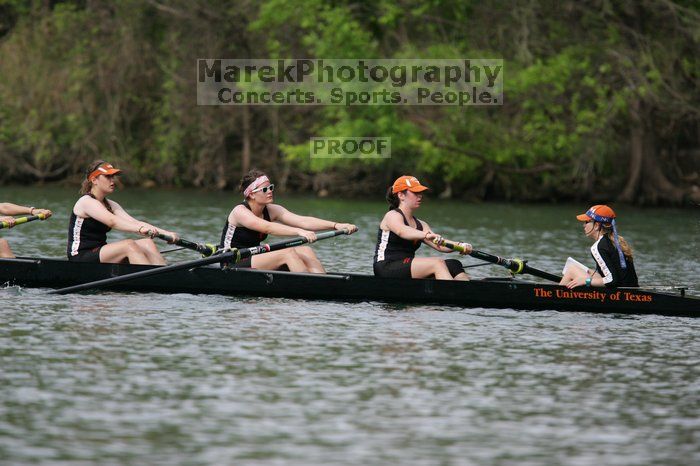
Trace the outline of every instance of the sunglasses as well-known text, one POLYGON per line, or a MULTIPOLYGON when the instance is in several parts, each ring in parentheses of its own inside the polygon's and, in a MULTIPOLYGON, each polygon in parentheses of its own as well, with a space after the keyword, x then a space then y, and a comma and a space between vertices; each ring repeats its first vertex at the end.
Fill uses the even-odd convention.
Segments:
POLYGON ((251 191, 253 193, 255 193, 261 191, 264 193, 267 193, 269 189, 270 192, 274 192, 274 188, 275 186, 274 184, 270 184, 269 186, 258 188, 251 191))

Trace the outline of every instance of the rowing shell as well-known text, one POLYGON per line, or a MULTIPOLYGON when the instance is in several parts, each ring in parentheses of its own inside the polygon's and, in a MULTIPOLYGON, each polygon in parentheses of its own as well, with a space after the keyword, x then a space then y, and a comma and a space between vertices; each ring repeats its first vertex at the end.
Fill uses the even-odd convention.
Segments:
MULTIPOLYGON (((583 287, 572 290, 553 284, 543 284, 508 278, 473 280, 468 282, 421 279, 378 278, 370 275, 329 273, 325 275, 244 269, 222 269, 217 266, 208 266, 137 279, 119 284, 107 289, 118 291, 169 293, 218 294, 240 296, 279 297, 352 302, 371 301, 406 303, 428 303, 473 308, 508 308, 524 310, 549 310, 631 314, 655 314, 700 317, 700 297, 685 296, 683 289, 666 292, 629 288, 608 289, 583 287)), ((47 288, 60 288, 159 267, 123 264, 80 263, 60 259, 38 258, 18 258, 14 259, 0 259, 0 284, 47 288)))

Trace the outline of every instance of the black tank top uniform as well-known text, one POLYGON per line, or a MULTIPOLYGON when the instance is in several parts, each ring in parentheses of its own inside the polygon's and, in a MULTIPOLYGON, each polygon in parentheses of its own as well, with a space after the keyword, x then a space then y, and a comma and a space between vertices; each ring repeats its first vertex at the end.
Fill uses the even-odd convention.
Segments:
MULTIPOLYGON (((390 278, 411 278, 411 263, 415 256, 415 253, 422 244, 422 240, 407 240, 402 238, 389 230, 385 231, 379 228, 375 250, 373 267, 375 276, 390 278)), ((464 271, 460 261, 453 259, 449 259, 445 261, 449 270, 453 277, 464 271)), ((393 210, 397 212, 402 216, 405 225, 410 226, 403 212, 398 208, 393 210)), ((422 223, 414 216, 413 218, 416 223, 416 229, 423 231, 422 223)))
MULTIPOLYGON (((100 221, 89 217, 85 218, 79 217, 72 212, 69 222, 68 234, 67 255, 68 259, 72 261, 85 262, 99 262, 99 254, 101 247, 107 244, 107 233, 112 229, 100 221)), ((113 211, 105 198, 103 203, 110 212, 113 211)), ((93 194, 86 194, 86 195, 94 198, 93 194)))
MULTIPOLYGON (((402 238, 389 230, 385 231, 380 228, 378 228, 377 243, 375 248, 374 263, 383 262, 402 261, 406 259, 412 259, 415 255, 415 251, 421 246, 422 242, 418 240, 407 240, 402 238)), ((397 212, 401 215, 405 225, 410 226, 403 212, 398 208, 393 210, 397 212)), ((422 223, 416 217, 412 217, 416 223, 416 229, 423 231, 422 223)))
POLYGON ((628 256, 624 256, 626 268, 622 268, 620 262, 618 252, 614 243, 606 235, 602 235, 591 247, 591 253, 596 263, 596 272, 601 276, 606 287, 638 287, 638 280, 632 258, 628 256))
MULTIPOLYGON (((220 249, 227 248, 236 248, 240 249, 258 246, 261 242, 267 238, 267 234, 256 231, 243 226, 236 226, 229 224, 228 218, 222 231, 219 247, 220 249)), ((222 266, 247 267, 251 267, 251 258, 249 257, 234 264, 230 262, 222 262, 222 266)), ((271 221, 267 205, 263 209, 263 218, 267 221, 271 221)), ((244 206, 249 210, 251 210, 247 202, 245 201, 239 204, 244 206)))

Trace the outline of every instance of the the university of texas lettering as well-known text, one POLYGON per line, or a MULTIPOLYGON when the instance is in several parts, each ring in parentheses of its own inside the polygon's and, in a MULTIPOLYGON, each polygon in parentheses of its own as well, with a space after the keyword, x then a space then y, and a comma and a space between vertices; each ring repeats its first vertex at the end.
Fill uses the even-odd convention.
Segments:
POLYGON ((588 290, 582 291, 559 288, 555 289, 548 289, 536 287, 534 289, 535 297, 542 298, 572 299, 589 300, 594 300, 604 302, 607 300, 614 301, 641 302, 653 302, 653 296, 647 294, 635 292, 618 290, 620 291, 603 292, 596 290, 588 290))

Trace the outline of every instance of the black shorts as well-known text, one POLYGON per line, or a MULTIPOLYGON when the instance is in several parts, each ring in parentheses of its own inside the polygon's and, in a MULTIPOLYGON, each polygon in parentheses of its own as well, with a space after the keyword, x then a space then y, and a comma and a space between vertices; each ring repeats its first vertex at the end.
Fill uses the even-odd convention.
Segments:
MULTIPOLYGON (((384 261, 374 262, 374 272, 375 276, 389 278, 411 278, 411 265, 413 258, 406 258, 402 260, 384 261)), ((452 277, 464 272, 463 265, 459 260, 453 259, 448 259, 444 261, 452 277)))
POLYGON ((93 262, 100 263, 100 251, 103 246, 99 246, 99 247, 88 250, 79 251, 77 255, 73 256, 68 254, 69 261, 82 262, 93 262))
POLYGON ((459 260, 455 259, 446 259, 445 262, 448 269, 453 278, 462 273, 464 273, 464 266, 459 260))
POLYGON ((413 259, 409 257, 401 260, 383 261, 375 262, 373 266, 375 276, 387 278, 411 278, 411 263, 413 259))

